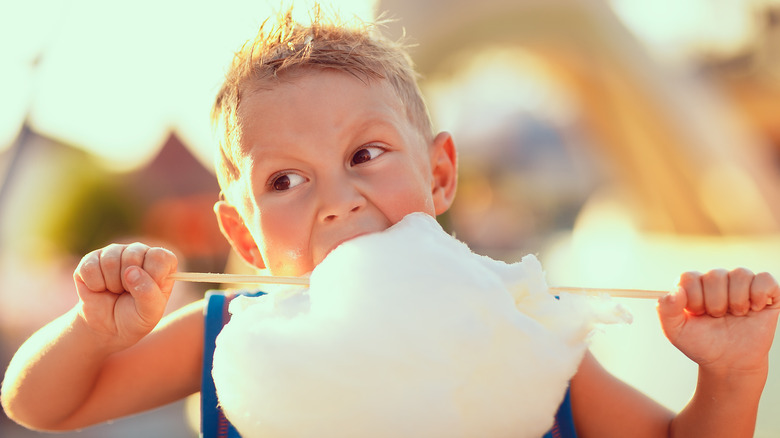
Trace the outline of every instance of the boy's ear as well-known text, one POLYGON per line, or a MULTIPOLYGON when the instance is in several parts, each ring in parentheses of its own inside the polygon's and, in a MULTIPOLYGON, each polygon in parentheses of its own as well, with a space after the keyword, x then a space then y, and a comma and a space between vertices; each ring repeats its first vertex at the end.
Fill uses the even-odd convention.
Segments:
POLYGON ((223 234, 237 253, 248 263, 253 266, 260 269, 264 269, 265 265, 258 246, 235 207, 227 202, 223 201, 219 201, 215 203, 214 210, 221 230, 223 234))
POLYGON ((432 174, 433 178, 432 187, 432 193, 436 216, 448 210, 454 199, 457 183, 457 155, 452 136, 446 132, 441 132, 434 138, 432 147, 431 156, 432 174))

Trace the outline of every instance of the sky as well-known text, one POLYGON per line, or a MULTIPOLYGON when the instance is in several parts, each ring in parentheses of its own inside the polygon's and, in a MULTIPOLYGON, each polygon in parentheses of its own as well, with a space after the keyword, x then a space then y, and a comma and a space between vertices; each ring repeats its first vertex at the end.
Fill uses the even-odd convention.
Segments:
MULTIPOLYGON (((4 66, 0 81, 0 95, 4 103, 0 110, 0 151, 12 144, 25 120, 36 132, 85 149, 103 158, 108 166, 120 170, 136 167, 152 158, 173 129, 201 160, 209 163, 211 136, 208 111, 232 55, 254 33, 265 16, 279 3, 272 1, 233 0, 195 3, 181 0, 143 0, 131 2, 33 0, 13 2, 12 13, 0 17, 0 53, 4 66)), ((369 19, 373 16, 373 1, 341 1, 322 6, 369 19)))

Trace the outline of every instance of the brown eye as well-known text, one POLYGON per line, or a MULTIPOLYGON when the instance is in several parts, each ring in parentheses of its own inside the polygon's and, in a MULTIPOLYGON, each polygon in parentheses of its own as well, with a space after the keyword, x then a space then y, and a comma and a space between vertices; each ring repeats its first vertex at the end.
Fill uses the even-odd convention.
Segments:
POLYGON ((353 166, 361 164, 369 161, 376 158, 380 155, 386 151, 379 147, 372 146, 359 149, 353 156, 350 164, 353 166))
POLYGON ((280 177, 273 181, 273 186, 274 190, 280 191, 289 189, 290 185, 290 180, 288 176, 284 175, 280 177))
POLYGON ((273 190, 278 191, 284 191, 294 187, 304 182, 306 180, 301 176, 293 173, 282 175, 274 179, 271 183, 273 190))

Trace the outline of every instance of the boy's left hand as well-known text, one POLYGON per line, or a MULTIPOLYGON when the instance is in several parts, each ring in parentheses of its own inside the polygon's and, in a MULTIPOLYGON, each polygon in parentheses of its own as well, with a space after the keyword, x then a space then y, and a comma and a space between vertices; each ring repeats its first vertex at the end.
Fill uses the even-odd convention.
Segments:
POLYGON ((667 337, 677 348, 702 367, 725 372, 749 372, 767 369, 768 353, 773 341, 780 311, 780 288, 776 280, 767 273, 754 274, 748 270, 739 268, 731 271, 715 270, 705 273, 689 272, 682 275, 677 289, 659 300, 658 311, 662 327, 667 337))

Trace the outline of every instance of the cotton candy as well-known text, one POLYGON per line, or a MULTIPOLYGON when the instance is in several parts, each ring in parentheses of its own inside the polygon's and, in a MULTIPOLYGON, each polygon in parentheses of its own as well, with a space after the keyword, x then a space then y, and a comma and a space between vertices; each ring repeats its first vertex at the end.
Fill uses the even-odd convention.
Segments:
POLYGON ((596 306, 586 297, 564 296, 559 300, 549 294, 540 263, 534 256, 526 256, 520 263, 508 264, 472 253, 467 246, 446 233, 431 216, 415 212, 384 232, 358 237, 339 246, 311 273, 309 289, 289 290, 255 298, 239 297, 230 304, 231 319, 217 339, 213 371, 219 401, 226 415, 244 437, 443 437, 540 437, 552 426, 554 415, 586 349, 588 338, 597 324, 627 321, 631 317, 616 303, 601 298, 596 306))

